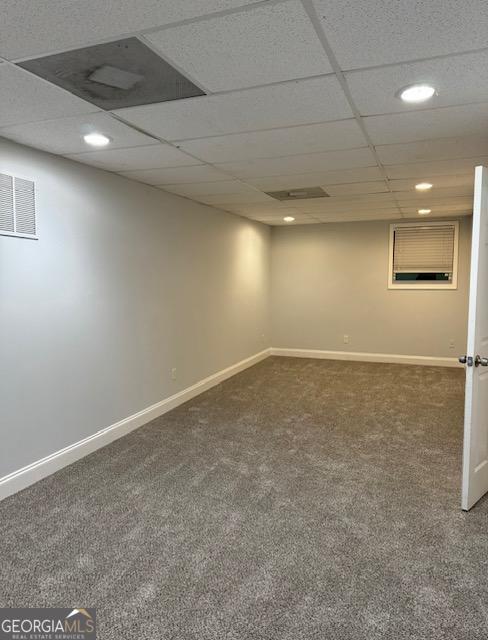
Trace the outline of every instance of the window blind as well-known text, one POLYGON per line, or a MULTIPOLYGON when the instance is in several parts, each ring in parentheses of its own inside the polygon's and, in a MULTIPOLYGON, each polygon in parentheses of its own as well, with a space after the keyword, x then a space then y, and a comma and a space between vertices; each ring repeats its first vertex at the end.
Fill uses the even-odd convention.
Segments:
POLYGON ((453 225, 448 225, 399 227, 394 230, 393 267, 394 273, 452 273, 454 265, 454 253, 455 229, 453 225))

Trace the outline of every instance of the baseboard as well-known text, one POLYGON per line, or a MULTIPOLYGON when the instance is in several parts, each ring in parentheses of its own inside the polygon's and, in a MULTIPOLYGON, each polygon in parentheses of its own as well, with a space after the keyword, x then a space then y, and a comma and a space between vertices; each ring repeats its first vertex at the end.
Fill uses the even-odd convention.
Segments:
POLYGON ((340 360, 406 364, 432 366, 457 367, 461 366, 457 359, 458 358, 426 356, 419 356, 392 354, 340 351, 326 350, 304 349, 276 348, 272 347, 270 355, 280 356, 340 360))
POLYGON ((19 491, 67 466, 115 440, 127 434, 200 394, 223 381, 268 357, 271 353, 271 349, 266 349, 258 353, 218 372, 171 396, 101 430, 88 437, 7 475, 0 479, 0 500, 19 491))

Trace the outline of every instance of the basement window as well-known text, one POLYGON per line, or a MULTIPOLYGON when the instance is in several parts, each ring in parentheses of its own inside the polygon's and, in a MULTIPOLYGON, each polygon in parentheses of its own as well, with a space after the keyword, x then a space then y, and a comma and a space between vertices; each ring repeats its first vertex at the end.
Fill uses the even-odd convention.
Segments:
POLYGON ((458 239, 459 227, 458 222, 438 222, 426 223, 413 222, 394 224, 390 225, 389 268, 388 288, 393 289, 457 289, 458 248, 458 239))

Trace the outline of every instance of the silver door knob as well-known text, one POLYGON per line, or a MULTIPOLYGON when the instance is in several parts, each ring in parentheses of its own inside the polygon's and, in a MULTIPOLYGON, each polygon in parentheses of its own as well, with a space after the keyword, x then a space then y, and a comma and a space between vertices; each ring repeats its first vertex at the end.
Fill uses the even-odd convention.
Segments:
POLYGON ((468 367, 472 367, 473 365, 473 358, 470 356, 463 355, 458 358, 458 361, 462 364, 467 364, 468 367))
POLYGON ((487 367, 488 365, 488 358, 477 355, 476 354, 474 362, 476 367, 478 366, 482 366, 487 367))

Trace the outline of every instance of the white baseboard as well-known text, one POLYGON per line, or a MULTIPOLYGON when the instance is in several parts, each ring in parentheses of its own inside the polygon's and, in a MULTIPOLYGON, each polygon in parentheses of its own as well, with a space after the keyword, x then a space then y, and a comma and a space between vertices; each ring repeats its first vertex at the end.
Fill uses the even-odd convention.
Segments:
POLYGON ((230 377, 268 357, 272 350, 266 349, 214 374, 167 398, 99 431, 88 437, 7 475, 0 479, 0 500, 19 491, 59 470, 138 428, 200 394, 230 377))
POLYGON ((353 352, 326 350, 304 349, 276 348, 271 348, 271 355, 292 357, 324 359, 357 361, 387 363, 393 363, 432 366, 457 367, 461 366, 457 358, 443 357, 420 356, 359 352, 353 352))

